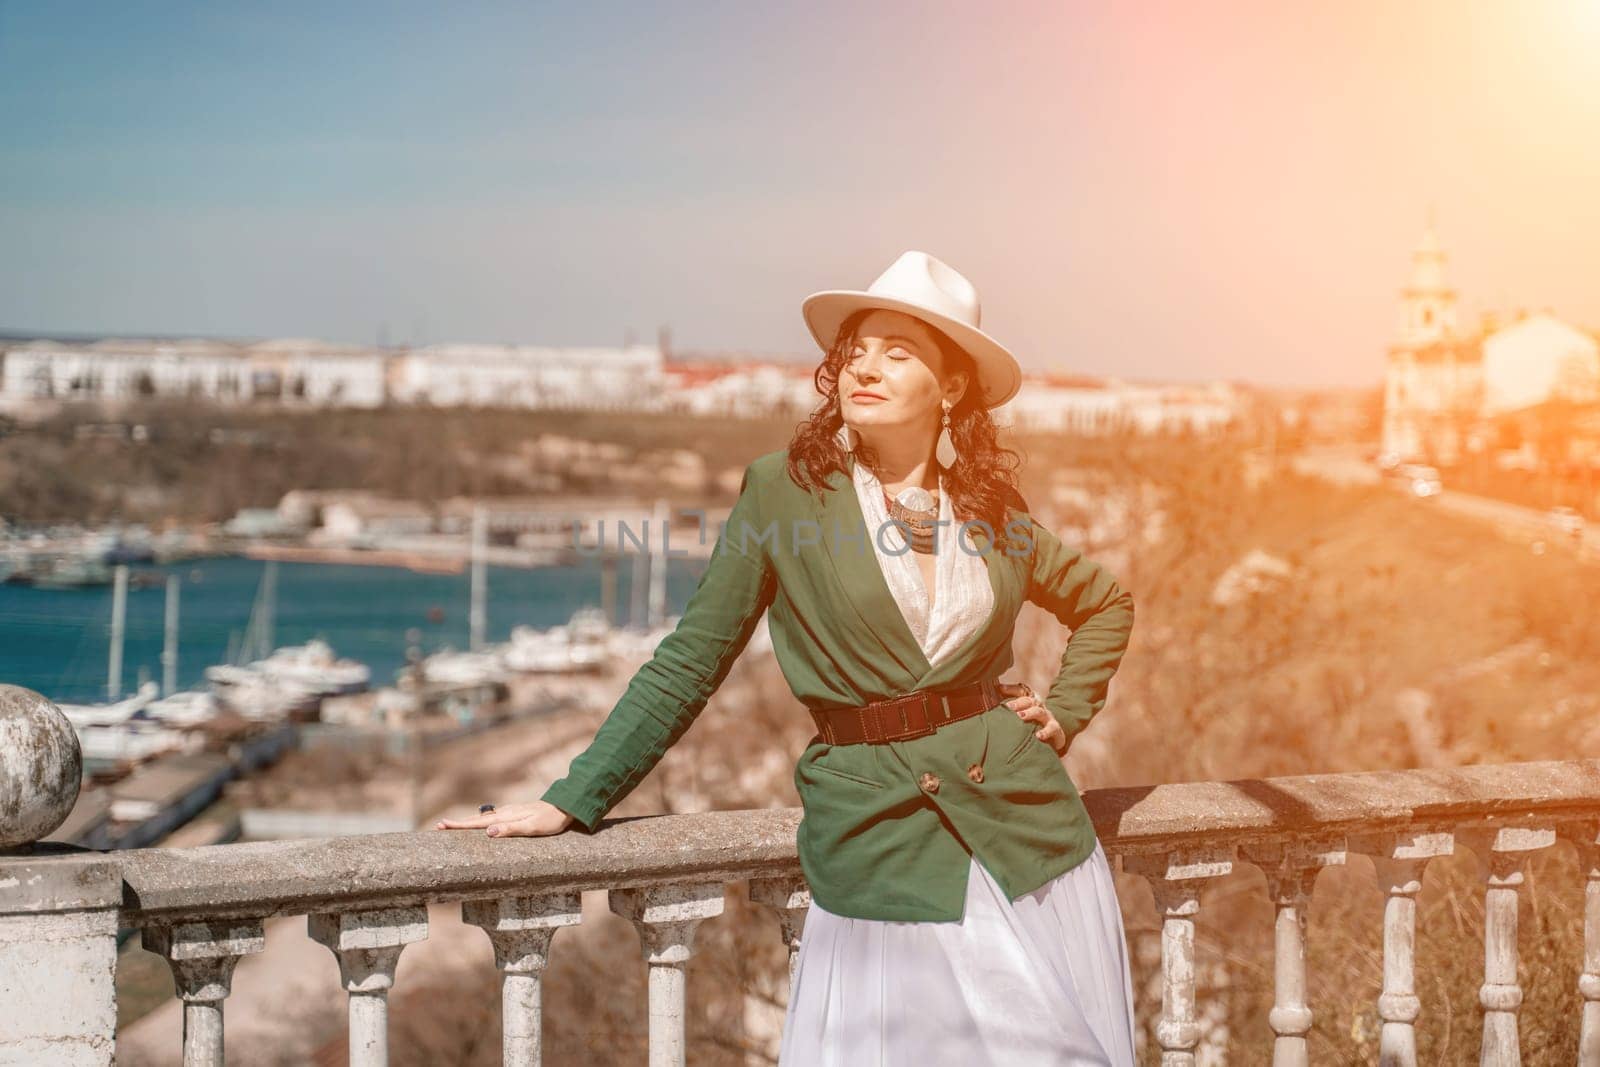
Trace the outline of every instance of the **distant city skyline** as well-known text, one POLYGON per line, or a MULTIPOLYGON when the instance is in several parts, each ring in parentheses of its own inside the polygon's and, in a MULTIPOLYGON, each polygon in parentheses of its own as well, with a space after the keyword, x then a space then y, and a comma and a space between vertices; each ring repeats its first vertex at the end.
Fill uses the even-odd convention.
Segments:
POLYGON ((864 287, 902 250, 918 247, 950 262, 980 287, 986 327, 1032 370, 1169 381, 1242 380, 1271 385, 1376 385, 1397 332, 1411 252, 1433 212, 1466 329, 1485 311, 1546 310, 1589 331, 1600 326, 1600 10, 1596 1, 1354 3, 1304 9, 1270 3, 1097 5, 1011 4, 974 14, 970 5, 541 7, 488 4, 447 12, 433 5, 29 5, 0 4, 0 311, 6 333, 312 338, 349 343, 507 342, 559 346, 653 342, 664 325, 682 350, 811 353, 798 305, 814 289, 864 287))

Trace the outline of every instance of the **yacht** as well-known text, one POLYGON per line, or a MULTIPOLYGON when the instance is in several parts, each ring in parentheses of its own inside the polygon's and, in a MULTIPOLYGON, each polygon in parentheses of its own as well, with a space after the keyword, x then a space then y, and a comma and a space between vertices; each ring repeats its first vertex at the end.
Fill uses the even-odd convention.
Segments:
POLYGON ((277 721, 298 713, 307 713, 318 707, 322 695, 292 683, 260 676, 253 679, 216 688, 213 692, 219 705, 253 721, 277 721))
POLYGON ((152 701, 145 709, 145 714, 151 718, 172 726, 192 726, 213 719, 222 708, 215 694, 204 691, 183 691, 152 701))
POLYGON ((612 658, 611 643, 614 631, 602 610, 595 608, 580 608, 565 625, 546 629, 519 625, 513 628, 504 657, 506 668, 520 673, 593 673, 602 671, 612 658))
POLYGON ((244 665, 222 664, 207 667, 203 672, 218 703, 245 717, 256 720, 269 720, 315 709, 323 697, 363 692, 368 688, 371 672, 368 666, 357 661, 337 657, 326 642, 314 639, 303 645, 280 647, 267 656, 244 665))
POLYGON ((157 722, 147 719, 131 719, 122 723, 82 727, 77 730, 83 759, 116 763, 126 761, 138 763, 164 752, 182 750, 186 744, 186 731, 168 728, 157 722))
POLYGON ((154 681, 143 683, 134 695, 114 702, 90 704, 58 703, 57 707, 63 712, 75 728, 121 724, 142 713, 159 694, 159 686, 154 681))
POLYGON ((504 681, 507 667, 499 650, 487 650, 479 652, 445 650, 426 657, 421 663, 423 677, 426 683, 449 685, 473 685, 504 681))
POLYGON ((330 645, 323 640, 314 639, 303 645, 281 647, 266 658, 250 665, 270 678, 279 679, 324 695, 339 695, 366 691, 372 674, 368 666, 352 659, 336 657, 330 645))

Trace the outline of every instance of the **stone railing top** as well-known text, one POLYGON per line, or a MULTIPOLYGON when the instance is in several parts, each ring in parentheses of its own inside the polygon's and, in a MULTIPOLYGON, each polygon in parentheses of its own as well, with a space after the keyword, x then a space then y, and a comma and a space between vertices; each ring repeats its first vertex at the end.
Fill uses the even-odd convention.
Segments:
POLYGON ((1317 834, 1376 833, 1431 822, 1450 825, 1479 819, 1486 823, 1512 819, 1576 819, 1600 817, 1600 759, 1327 774, 1111 788, 1085 792, 1084 799, 1100 839, 1124 852, 1144 852, 1195 844, 1224 833, 1232 840, 1313 832, 1317 834))
MULTIPOLYGON (((120 867, 124 887, 123 921, 131 926, 174 917, 265 916, 667 883, 719 882, 799 873, 794 841, 800 809, 762 809, 608 820, 595 835, 574 831, 551 837, 492 839, 477 831, 436 831, 109 853, 102 857, 120 867)), ((1085 791, 1084 801, 1108 850, 1130 854, 1291 838, 1376 834, 1410 828, 1569 822, 1593 831, 1600 822, 1600 759, 1188 783, 1085 791)))
POLYGON ((262 916, 332 910, 358 902, 361 907, 402 906, 454 900, 665 883, 722 882, 798 871, 795 838, 799 809, 763 809, 607 820, 594 835, 573 831, 547 837, 494 839, 477 830, 427 831, 163 849, 131 850, 120 854, 126 891, 123 915, 131 926, 168 915, 262 916))
POLYGON ((0 917, 31 913, 107 909, 117 907, 123 899, 122 871, 116 859, 91 851, 73 850, 68 846, 48 844, 27 855, 0 855, 0 917))

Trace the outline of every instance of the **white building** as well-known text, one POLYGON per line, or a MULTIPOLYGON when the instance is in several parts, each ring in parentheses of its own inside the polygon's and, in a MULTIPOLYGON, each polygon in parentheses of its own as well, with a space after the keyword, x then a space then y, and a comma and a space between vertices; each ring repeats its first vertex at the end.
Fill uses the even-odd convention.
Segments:
MULTIPOLYGON (((660 345, 634 344, 616 348, 465 344, 442 344, 400 351, 303 339, 279 339, 246 344, 211 341, 105 340, 81 346, 35 341, 14 346, 0 360, 0 410, 21 410, 39 402, 80 400, 125 401, 157 396, 286 406, 375 408, 391 402, 439 407, 496 407, 529 410, 668 412, 749 418, 806 416, 821 401, 814 384, 815 363, 741 357, 728 361, 707 359, 666 364, 660 345)), ((1072 433, 1210 431, 1228 425, 1241 411, 1241 398, 1228 384, 1154 385, 1030 374, 1026 389, 996 414, 999 421, 1039 430, 1072 433)))
POLYGON ((205 342, 106 339, 85 345, 68 345, 50 341, 27 342, 10 347, 0 368, 0 404, 13 411, 39 400, 127 400, 157 395, 199 396, 217 400, 249 398, 250 382, 247 360, 237 346, 205 342))
POLYGON ((262 342, 247 348, 256 397, 276 396, 284 402, 323 406, 372 408, 381 406, 386 400, 389 355, 384 350, 352 345, 342 345, 307 339, 282 339, 262 342))
POLYGON ((1579 402, 1594 402, 1600 382, 1600 347, 1595 338, 1549 315, 1537 313, 1487 337, 1482 343, 1483 411, 1488 416, 1532 406, 1557 397, 1579 402))
POLYGON ((744 362, 730 365, 714 364, 678 364, 666 372, 665 410, 698 415, 722 415, 738 417, 762 417, 774 415, 802 415, 811 411, 822 400, 813 380, 814 366, 802 364, 744 362))
POLYGON ((252 402, 321 407, 378 407, 390 400, 446 406, 490 406, 564 410, 653 410, 661 406, 664 386, 662 349, 652 345, 632 345, 621 348, 446 344, 395 353, 383 349, 302 339, 279 339, 247 344, 212 341, 104 340, 81 346, 41 340, 12 346, 0 361, 0 408, 16 410, 38 401, 96 400, 114 401, 156 396, 190 397, 215 402, 252 402))
POLYGON ((1400 337, 1389 349, 1385 376, 1382 449, 1393 457, 1451 463, 1484 438, 1480 427, 1485 418, 1563 397, 1592 402, 1600 391, 1600 348, 1592 336, 1547 314, 1522 315, 1504 328, 1488 315, 1476 330, 1463 330, 1458 324, 1455 290, 1447 284, 1444 269, 1445 257, 1431 224, 1414 252, 1411 279, 1401 291, 1400 337))
POLYGON ((1209 433, 1224 429, 1242 414, 1242 399, 1237 389, 1226 383, 1152 385, 1051 375, 1028 376, 1022 389, 1012 400, 996 411, 1000 421, 1030 430, 1088 435, 1128 432, 1144 434, 1179 432, 1209 433))
MULTIPOLYGON (((1010 402, 993 412, 997 423, 1041 431, 1080 434, 1190 432, 1211 432, 1227 426, 1241 414, 1242 400, 1236 389, 1225 383, 1152 385, 1064 376, 1028 374, 1022 391, 1010 402)), ((679 363, 667 369, 667 410, 700 415, 710 414, 752 418, 779 415, 804 416, 822 402, 814 384, 814 363, 736 361, 679 363)))
POLYGON ((386 354, 381 350, 297 340, 263 342, 253 345, 204 340, 107 339, 78 346, 49 341, 26 342, 9 348, 0 364, 0 409, 19 410, 39 401, 128 401, 154 397, 196 398, 219 403, 274 401, 322 406, 376 407, 385 401, 386 354))
POLYGON ((311 535, 315 543, 349 543, 365 541, 372 538, 410 536, 433 533, 435 526, 434 515, 422 503, 395 499, 367 492, 352 492, 340 498, 325 503, 321 510, 322 525, 311 535))
POLYGON ((663 383, 663 355, 658 345, 634 345, 618 348, 586 347, 564 348, 508 345, 442 344, 412 350, 399 357, 391 377, 395 399, 441 407, 511 407, 542 410, 650 410, 659 402, 663 383))

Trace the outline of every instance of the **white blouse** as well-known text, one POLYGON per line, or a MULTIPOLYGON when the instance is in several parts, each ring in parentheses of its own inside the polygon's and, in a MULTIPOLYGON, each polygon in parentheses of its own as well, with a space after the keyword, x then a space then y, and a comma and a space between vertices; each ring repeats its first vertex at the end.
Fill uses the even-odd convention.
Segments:
POLYGON ((994 596, 986 561, 966 530, 958 529, 941 472, 939 518, 945 524, 937 527, 935 589, 932 604, 920 569, 900 529, 891 522, 880 481, 865 463, 853 463, 853 479, 871 542, 887 584, 931 667, 958 649, 991 618, 994 596), (955 532, 959 533, 963 546, 957 546, 955 532))

